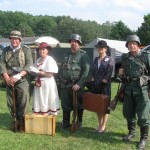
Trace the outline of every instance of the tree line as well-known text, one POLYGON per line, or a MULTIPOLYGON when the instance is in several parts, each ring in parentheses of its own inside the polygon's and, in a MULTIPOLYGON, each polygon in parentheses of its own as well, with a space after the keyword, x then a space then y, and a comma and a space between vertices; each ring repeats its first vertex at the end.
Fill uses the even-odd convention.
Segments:
POLYGON ((23 37, 42 36, 51 36, 57 39, 62 42, 68 42, 71 33, 76 33, 81 35, 82 37, 83 44, 86 44, 90 42, 97 37, 109 39, 120 40, 126 40, 127 36, 131 34, 136 34, 140 37, 142 45, 147 45, 149 44, 150 34, 150 14, 144 16, 144 21, 138 29, 137 31, 133 31, 130 29, 121 20, 117 22, 112 22, 106 21, 105 23, 101 24, 100 24, 95 21, 89 21, 91 20, 84 21, 80 19, 74 18, 69 17, 71 16, 55 16, 57 17, 47 15, 41 16, 43 15, 34 16, 28 13, 7 11, 0 11, 0 38, 8 38, 9 36, 10 31, 14 30, 18 30, 22 32, 23 37))

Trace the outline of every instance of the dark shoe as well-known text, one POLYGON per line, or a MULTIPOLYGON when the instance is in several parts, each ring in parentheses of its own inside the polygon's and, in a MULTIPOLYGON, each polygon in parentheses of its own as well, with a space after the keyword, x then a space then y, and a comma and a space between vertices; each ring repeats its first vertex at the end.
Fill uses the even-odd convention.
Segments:
POLYGON ((12 129, 15 133, 16 132, 19 130, 20 126, 20 124, 18 120, 15 122, 14 120, 12 129))
POLYGON ((129 133, 129 134, 123 137, 122 140, 122 141, 126 142, 131 140, 135 135, 133 132, 133 134, 129 133))
POLYGON ((141 139, 139 143, 137 144, 137 148, 141 150, 145 147, 147 139, 141 139))
POLYGON ((68 123, 63 123, 62 121, 62 129, 66 129, 70 128, 71 125, 68 123))
POLYGON ((20 123, 19 132, 23 133, 21 132, 25 132, 25 125, 24 120, 20 120, 20 123))
POLYGON ((82 128, 82 122, 79 122, 78 127, 78 129, 82 128))
POLYGON ((105 128, 103 131, 96 131, 100 134, 104 134, 106 130, 105 128))
POLYGON ((20 125, 19 132, 23 133, 24 131, 25 133, 25 127, 22 123, 22 125, 20 125))

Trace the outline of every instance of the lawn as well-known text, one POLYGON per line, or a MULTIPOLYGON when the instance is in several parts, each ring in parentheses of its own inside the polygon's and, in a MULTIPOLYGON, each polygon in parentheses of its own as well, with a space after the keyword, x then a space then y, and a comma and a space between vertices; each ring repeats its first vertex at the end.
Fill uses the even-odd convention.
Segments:
MULTIPOLYGON (((83 122, 83 126, 80 130, 75 133, 71 134, 69 130, 62 130, 61 127, 62 113, 62 109, 57 117, 56 124, 56 133, 54 136, 44 135, 29 134, 19 133, 15 133, 10 130, 11 126, 12 119, 8 111, 8 109, 6 103, 5 88, 1 88, 0 91, 0 150, 99 150, 97 149, 104 150, 132 150, 136 149, 136 144, 139 140, 139 127, 136 128, 136 135, 131 142, 125 143, 121 141, 123 135, 124 135, 128 132, 127 129, 126 122, 122 114, 122 103, 119 103, 115 111, 113 112, 109 115, 109 119, 107 125, 106 133, 101 135, 97 133, 93 133, 98 124, 97 115, 93 112, 85 111, 84 114, 83 122)), ((112 85, 112 98, 113 98, 116 92, 117 87, 117 83, 116 83, 112 85)), ((150 142, 148 143, 147 144, 146 149, 150 149, 150 142)))

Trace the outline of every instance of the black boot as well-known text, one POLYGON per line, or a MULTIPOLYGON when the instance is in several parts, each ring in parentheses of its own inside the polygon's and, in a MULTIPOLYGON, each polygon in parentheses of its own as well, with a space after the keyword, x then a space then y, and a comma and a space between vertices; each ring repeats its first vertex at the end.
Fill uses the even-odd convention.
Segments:
POLYGON ((66 129, 70 127, 70 112, 68 111, 63 111, 63 115, 62 128, 65 129, 66 129))
POLYGON ((121 139, 123 140, 121 141, 126 141, 124 142, 129 141, 135 136, 135 132, 136 122, 127 122, 129 133, 121 139))
POLYGON ((149 127, 147 126, 143 126, 141 127, 140 128, 140 132, 141 134, 140 141, 137 145, 138 150, 139 149, 143 149, 145 147, 148 136, 149 127))
POLYGON ((81 110, 78 110, 79 124, 79 128, 83 127, 82 126, 83 113, 83 109, 79 109, 81 110))

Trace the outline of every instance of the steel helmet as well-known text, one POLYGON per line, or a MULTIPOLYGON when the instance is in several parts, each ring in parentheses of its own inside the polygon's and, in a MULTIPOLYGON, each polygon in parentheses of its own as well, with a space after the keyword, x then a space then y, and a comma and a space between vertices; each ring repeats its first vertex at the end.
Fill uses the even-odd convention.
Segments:
POLYGON ((141 44, 139 37, 136 35, 131 35, 127 37, 127 41, 125 46, 128 47, 128 42, 137 42, 140 46, 141 44))
POLYGON ((71 34, 69 42, 71 42, 71 40, 76 40, 81 44, 82 43, 81 38, 82 37, 78 34, 71 34))
POLYGON ((18 39, 22 40, 21 36, 22 38, 22 36, 20 31, 14 30, 15 31, 11 31, 10 34, 9 39, 14 38, 12 37, 16 38, 20 38, 18 39))

